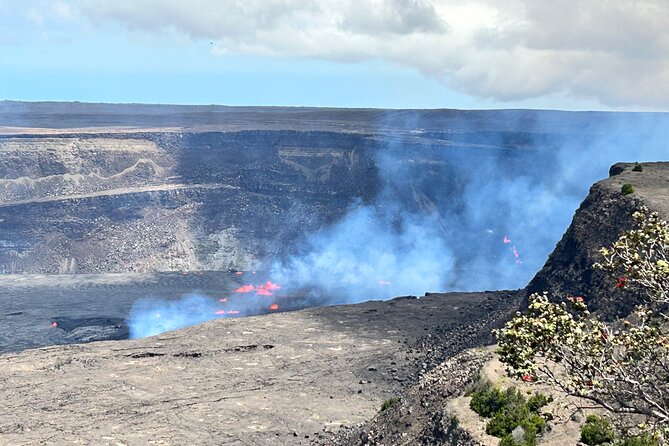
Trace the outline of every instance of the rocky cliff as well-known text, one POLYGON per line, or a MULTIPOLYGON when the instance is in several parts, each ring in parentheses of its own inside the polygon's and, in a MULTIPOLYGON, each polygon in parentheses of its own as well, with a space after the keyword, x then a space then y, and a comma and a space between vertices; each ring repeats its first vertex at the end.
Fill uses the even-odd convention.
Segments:
POLYGON ((9 137, 0 138, 0 269, 5 273, 97 273, 103 272, 255 269, 260 260, 295 241, 298 236, 340 216, 354 197, 369 198, 379 187, 366 140, 356 135, 295 132, 258 132, 229 133, 158 133, 113 135, 97 134, 9 137))
MULTIPOLYGON (((669 115, 586 113, 521 110, 475 111, 443 110, 385 110, 297 108, 27 103, 1 101, 0 106, 0 273, 93 273, 255 269, 263 263, 289 254, 306 236, 340 218, 352 203, 367 203, 377 198, 384 184, 394 183, 386 193, 404 211, 439 221, 438 237, 457 243, 455 257, 463 266, 462 276, 486 275, 485 288, 499 282, 491 277, 511 260, 513 270, 525 280, 536 271, 562 228, 534 238, 525 236, 537 228, 525 229, 517 204, 485 187, 496 182, 507 184, 510 194, 534 191, 561 181, 559 166, 564 147, 589 147, 614 125, 623 125, 626 137, 640 138, 669 122, 669 115), (528 245, 516 265, 501 240, 510 231, 528 245), (389 154, 397 166, 380 171, 389 154), (531 244, 543 244, 536 254, 531 244)), ((584 193, 568 186, 570 209, 584 193)))
POLYGON ((589 194, 576 212, 568 229, 549 257, 545 265, 528 285, 528 292, 550 292, 553 299, 562 300, 569 295, 584 296, 592 308, 610 317, 625 314, 632 308, 637 300, 637 296, 627 294, 614 287, 616 281, 600 271, 593 269, 593 264, 601 260, 599 249, 608 246, 633 225, 632 213, 644 205, 660 213, 665 219, 669 219, 669 163, 643 163, 641 172, 633 171, 634 164, 619 163, 610 168, 610 177, 593 185, 589 194), (628 183, 634 187, 634 193, 625 196, 621 191, 622 185, 628 183))

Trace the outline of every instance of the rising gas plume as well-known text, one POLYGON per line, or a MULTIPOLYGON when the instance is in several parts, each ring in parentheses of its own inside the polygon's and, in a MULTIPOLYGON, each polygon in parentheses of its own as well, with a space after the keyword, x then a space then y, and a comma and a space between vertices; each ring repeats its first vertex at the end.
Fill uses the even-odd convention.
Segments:
MULTIPOLYGON (((329 296, 332 302, 350 302, 430 291, 454 291, 522 288, 541 267, 570 222, 573 214, 593 182, 606 177, 610 165, 619 161, 650 161, 667 159, 669 152, 665 115, 645 114, 628 123, 624 115, 603 121, 588 121, 576 134, 549 133, 561 124, 555 121, 533 123, 533 132, 522 147, 506 147, 503 132, 485 134, 484 144, 466 149, 418 148, 391 141, 377 152, 376 163, 383 186, 380 195, 371 204, 353 203, 344 218, 334 224, 308 236, 296 253, 272 264, 273 276, 290 287, 329 296)), ((410 127, 421 128, 419 120, 410 127)))
MULTIPOLYGON (((306 236, 294 247, 285 247, 284 256, 268 260, 269 281, 243 284, 233 295, 250 295, 255 299, 235 300, 235 307, 220 308, 220 302, 200 297, 169 304, 138 304, 130 320, 132 336, 140 336, 192 324, 217 317, 235 317, 284 309, 282 299, 290 299, 292 308, 390 298, 402 295, 421 295, 428 291, 464 291, 523 288, 541 267, 570 222, 573 214, 592 183, 607 176, 609 165, 619 161, 645 161, 666 160, 669 155, 666 116, 653 114, 609 116, 605 119, 572 118, 569 131, 562 131, 561 113, 528 124, 519 122, 513 131, 481 132, 479 144, 453 145, 417 144, 389 132, 375 151, 376 174, 381 182, 380 191, 372 201, 355 200, 341 219, 306 236), (281 284, 281 296, 275 296, 277 283, 281 284), (509 143, 510 135, 522 141, 509 143), (574 121, 584 123, 574 131, 574 121), (532 129, 526 133, 522 131, 527 124, 532 129), (260 296, 275 300, 259 301, 260 296)), ((401 125, 420 136, 420 119, 401 125)), ((459 131, 476 132, 462 123, 459 131)), ((446 133, 446 137, 457 139, 457 133, 446 133)))

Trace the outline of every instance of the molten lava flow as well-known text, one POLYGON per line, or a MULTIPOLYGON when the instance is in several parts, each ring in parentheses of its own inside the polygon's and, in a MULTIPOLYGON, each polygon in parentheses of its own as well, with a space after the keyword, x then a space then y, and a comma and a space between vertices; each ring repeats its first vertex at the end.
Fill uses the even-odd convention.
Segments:
POLYGON ((273 290, 280 289, 281 287, 281 286, 270 281, 267 281, 262 287, 269 290, 273 290))
POLYGON ((279 309, 279 305, 277 304, 272 304, 269 308, 274 311, 279 309))
MULTIPOLYGON (((521 259, 518 251, 515 245, 511 245, 511 251, 515 259, 515 263, 517 264, 521 264, 523 263, 521 259)), ((505 235, 503 239, 503 243, 506 244, 510 244, 512 243, 511 239, 507 236, 505 235)))
POLYGON ((240 311, 236 310, 218 310, 213 313, 218 316, 233 315, 239 315, 240 313, 240 311))
POLYGON ((237 293, 245 293, 256 292, 256 295, 265 296, 271 296, 273 295, 272 291, 276 290, 281 288, 281 286, 270 281, 267 281, 266 283, 259 285, 254 285, 250 284, 241 286, 234 291, 237 293))
POLYGON ((55 321, 51 323, 51 327, 55 327, 54 328, 58 326, 57 321, 56 323, 55 321))

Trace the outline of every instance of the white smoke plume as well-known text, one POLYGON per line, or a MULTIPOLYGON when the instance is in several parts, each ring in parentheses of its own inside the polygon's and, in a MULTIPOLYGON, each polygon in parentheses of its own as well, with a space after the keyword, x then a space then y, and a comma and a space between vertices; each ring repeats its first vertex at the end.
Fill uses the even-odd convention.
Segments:
MULTIPOLYGON (((355 203, 341 221, 309 236, 296 254, 273 264, 273 276, 298 290, 310 290, 330 297, 331 303, 348 302, 433 291, 461 291, 523 288, 541 267, 569 224, 573 214, 593 182, 606 177, 611 164, 620 161, 646 161, 665 160, 669 157, 667 115, 634 115, 627 115, 599 120, 582 115, 583 123, 592 126, 574 134, 553 134, 537 132, 532 136, 532 148, 502 148, 502 132, 490 134, 487 144, 495 148, 468 151, 443 149, 422 154, 395 142, 379 150, 376 160, 384 190, 372 204, 355 203)), ((540 129, 555 129, 556 117, 547 114, 549 122, 534 124, 540 129)))
POLYGON ((169 301, 161 299, 142 299, 135 302, 126 321, 129 328, 129 335, 131 339, 139 338, 156 335, 165 332, 198 324, 216 318, 215 312, 218 308, 214 299, 199 295, 193 294, 174 301, 169 301))

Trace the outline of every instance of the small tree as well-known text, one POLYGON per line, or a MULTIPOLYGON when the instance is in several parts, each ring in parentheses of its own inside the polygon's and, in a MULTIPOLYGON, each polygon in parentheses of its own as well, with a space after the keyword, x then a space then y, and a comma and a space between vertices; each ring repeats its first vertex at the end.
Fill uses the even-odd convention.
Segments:
POLYGON ((595 403, 610 412, 617 428, 622 431, 632 430, 653 434, 662 439, 669 437, 669 335, 667 304, 669 300, 669 226, 657 215, 644 208, 633 215, 638 227, 623 234, 610 248, 601 250, 604 260, 594 266, 613 274, 617 288, 634 288, 643 291, 644 301, 625 320, 612 324, 607 324, 590 314, 582 297, 568 297, 567 301, 559 304, 549 302, 548 295, 532 294, 527 313, 519 314, 496 333, 499 343, 499 354, 510 375, 529 381, 546 381, 566 393, 595 403))

